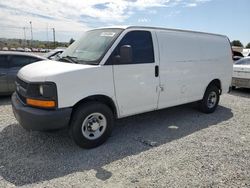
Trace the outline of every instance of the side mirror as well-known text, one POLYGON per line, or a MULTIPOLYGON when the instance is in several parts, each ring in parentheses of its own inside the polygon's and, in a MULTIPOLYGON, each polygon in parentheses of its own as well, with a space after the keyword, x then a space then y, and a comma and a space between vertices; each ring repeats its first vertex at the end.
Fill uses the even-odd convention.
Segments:
POLYGON ((133 60, 131 59, 133 59, 132 56, 133 58, 132 53, 132 47, 129 45, 124 45, 120 47, 120 55, 114 56, 113 59, 113 63, 116 64, 131 64, 133 60))
POLYGON ((121 64, 131 64, 133 60, 132 59, 133 55, 132 57, 132 47, 129 45, 123 45, 122 47, 121 45, 120 52, 120 60, 121 64))

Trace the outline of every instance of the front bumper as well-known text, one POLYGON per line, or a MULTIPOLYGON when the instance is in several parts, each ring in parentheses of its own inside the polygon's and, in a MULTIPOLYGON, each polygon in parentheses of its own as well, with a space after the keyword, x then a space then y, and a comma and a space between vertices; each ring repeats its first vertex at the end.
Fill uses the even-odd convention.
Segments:
POLYGON ((245 88, 250 88, 250 79, 243 78, 239 78, 233 77, 232 80, 232 86, 240 87, 245 88))
POLYGON ((69 123, 71 115, 72 109, 70 108, 66 108, 54 110, 51 110, 39 109, 27 106, 20 102, 19 98, 18 98, 16 93, 14 93, 11 100, 12 102, 12 106, 13 112, 17 120, 22 127, 28 130, 42 131, 49 130, 58 129, 66 127, 69 123))

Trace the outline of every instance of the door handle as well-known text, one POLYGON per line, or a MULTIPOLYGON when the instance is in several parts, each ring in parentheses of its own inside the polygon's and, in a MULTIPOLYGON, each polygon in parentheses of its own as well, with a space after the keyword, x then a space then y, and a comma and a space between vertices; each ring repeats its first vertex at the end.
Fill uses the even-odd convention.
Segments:
POLYGON ((158 77, 159 75, 159 66, 157 64, 155 67, 155 77, 158 77))

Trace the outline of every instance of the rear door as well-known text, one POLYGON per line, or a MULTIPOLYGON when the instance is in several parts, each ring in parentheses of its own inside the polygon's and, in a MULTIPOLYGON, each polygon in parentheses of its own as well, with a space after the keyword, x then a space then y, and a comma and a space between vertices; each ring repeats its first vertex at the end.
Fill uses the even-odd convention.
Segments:
POLYGON ((19 70, 26 65, 27 65, 34 62, 39 61, 39 59, 35 57, 28 56, 22 55, 13 55, 11 56, 10 57, 9 69, 8 74, 8 83, 9 91, 14 91, 15 89, 15 84, 16 76, 19 70))
POLYGON ((8 55, 0 55, 0 93, 5 93, 9 92, 8 89, 8 82, 7 78, 8 68, 8 55))
POLYGON ((153 110, 157 108, 158 93, 157 88, 159 84, 159 79, 158 75, 155 75, 155 69, 158 64, 159 63, 155 57, 156 53, 153 48, 158 46, 153 42, 154 35, 149 31, 128 31, 122 39, 114 51, 113 56, 119 55, 119 51, 121 46, 128 45, 132 46, 133 60, 131 64, 122 63, 124 64, 117 63, 113 63, 113 69, 116 97, 121 117, 139 113, 153 110))

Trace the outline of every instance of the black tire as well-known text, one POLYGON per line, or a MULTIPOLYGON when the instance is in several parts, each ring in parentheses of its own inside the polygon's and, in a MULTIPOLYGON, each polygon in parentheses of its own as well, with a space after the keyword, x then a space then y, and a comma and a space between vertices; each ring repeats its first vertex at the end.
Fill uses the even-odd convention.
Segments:
POLYGON ((218 87, 217 87, 214 85, 209 85, 206 90, 202 100, 200 101, 199 102, 199 108, 201 112, 209 114, 209 113, 213 113, 216 109, 218 105, 220 97, 220 93, 218 87), (211 95, 216 95, 216 99, 213 105, 209 104, 210 103, 209 100, 209 96, 211 95))
POLYGON ((232 86, 232 90, 235 90, 236 88, 236 86, 232 86))
POLYGON ((111 110, 107 105, 97 102, 89 102, 83 104, 79 106, 74 110, 70 125, 70 134, 72 137, 75 143, 82 148, 93 148, 98 146, 105 142, 111 134, 114 122, 114 118, 113 114, 111 110), (82 129, 83 123, 89 115, 93 114, 94 113, 99 113, 105 117, 106 119, 106 127, 104 131, 101 135, 101 136, 96 139, 92 139, 92 140, 89 139, 83 134, 82 129))

